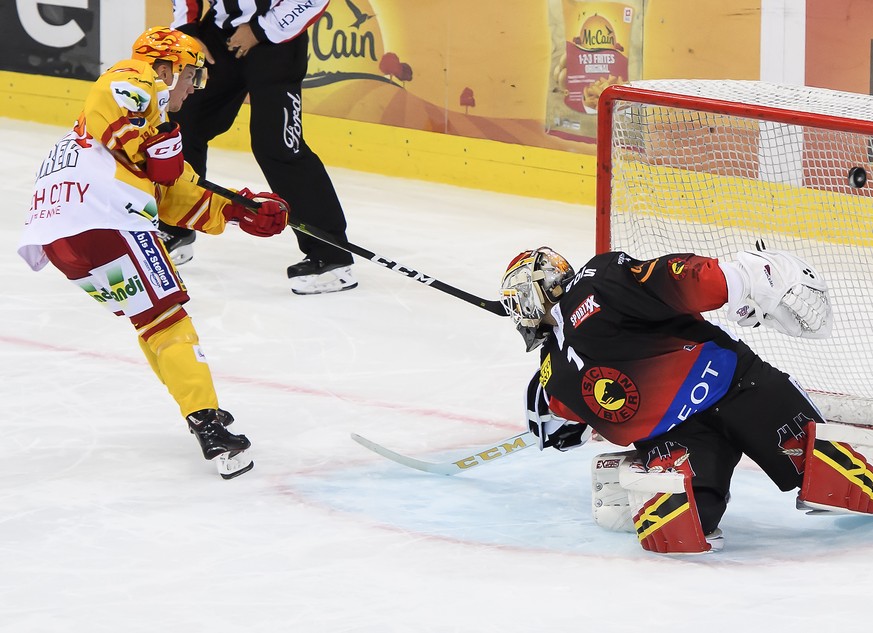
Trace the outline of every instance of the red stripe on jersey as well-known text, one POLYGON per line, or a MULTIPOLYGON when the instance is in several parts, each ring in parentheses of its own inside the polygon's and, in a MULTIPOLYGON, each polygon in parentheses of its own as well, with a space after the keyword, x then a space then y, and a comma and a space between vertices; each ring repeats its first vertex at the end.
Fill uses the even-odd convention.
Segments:
POLYGON ((180 224, 190 229, 198 230, 202 231, 205 225, 210 218, 209 209, 212 193, 205 190, 197 201, 181 218, 180 224))
POLYGON ((554 397, 549 397, 548 406, 552 413, 559 417, 575 422, 586 423, 578 415, 567 407, 561 401, 554 397))
POLYGON ((185 20, 187 24, 196 23, 200 20, 202 8, 202 3, 198 0, 186 0, 186 13, 185 20))
POLYGON ((101 143, 111 150, 116 149, 121 149, 123 145, 138 137, 140 133, 139 129, 134 126, 132 126, 128 118, 123 116, 113 122, 109 123, 101 138, 101 143))

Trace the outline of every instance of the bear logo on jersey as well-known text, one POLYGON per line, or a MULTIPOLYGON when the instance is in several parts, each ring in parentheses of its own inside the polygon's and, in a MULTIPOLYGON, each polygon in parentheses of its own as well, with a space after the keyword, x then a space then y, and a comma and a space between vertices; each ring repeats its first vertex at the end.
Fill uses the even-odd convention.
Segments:
POLYGON ((639 408, 640 404, 640 398, 637 386, 628 376, 613 368, 605 367, 593 367, 587 371, 583 377, 581 387, 584 401, 595 415, 608 422, 617 423, 625 422, 633 417, 639 408))

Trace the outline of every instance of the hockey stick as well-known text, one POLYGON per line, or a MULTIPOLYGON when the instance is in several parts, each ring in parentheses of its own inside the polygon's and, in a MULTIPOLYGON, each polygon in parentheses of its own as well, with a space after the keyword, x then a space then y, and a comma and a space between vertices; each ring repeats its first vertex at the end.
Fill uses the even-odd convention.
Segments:
MULTIPOLYGON (((293 223, 289 220, 288 226, 294 229, 345 251, 369 260, 379 265, 404 275, 414 280, 484 309, 499 316, 508 316, 500 301, 494 300, 487 300, 474 295, 400 264, 347 241, 340 241, 323 231, 310 225, 293 223)), ((261 204, 205 179, 201 177, 197 183, 201 187, 255 211, 259 209, 261 204)))
POLYGON ((359 435, 352 432, 351 439, 368 449, 388 459, 405 466, 428 473, 450 476, 458 474, 480 465, 508 455, 513 454, 537 444, 537 438, 532 432, 528 431, 497 442, 472 454, 450 462, 433 463, 420 460, 397 453, 359 435))

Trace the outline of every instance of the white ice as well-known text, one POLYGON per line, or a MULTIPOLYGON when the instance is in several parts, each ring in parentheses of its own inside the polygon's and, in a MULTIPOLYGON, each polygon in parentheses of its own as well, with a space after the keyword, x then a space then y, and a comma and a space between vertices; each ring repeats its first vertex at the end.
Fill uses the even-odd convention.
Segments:
MULTIPOLYGON (((224 482, 202 457, 170 397, 149 370, 126 320, 114 317, 51 268, 33 274, 15 252, 37 165, 62 129, 0 119, 2 313, 0 390, 3 448, 0 488, 0 631, 23 632, 409 631, 834 631, 867 624, 873 580, 873 519, 807 517, 794 509, 794 494, 779 492, 752 463, 743 461, 735 476, 733 498, 722 524, 727 541, 721 554, 671 559, 643 552, 632 535, 606 532, 592 524, 588 470, 592 456, 616 447, 594 442, 567 454, 527 450, 453 478, 427 475, 385 460, 349 440, 352 431, 421 460, 442 461, 525 429, 520 398, 537 360, 506 320, 365 260, 354 266, 361 287, 351 292, 310 298, 291 295, 284 268, 301 257, 291 233, 263 241, 231 228, 224 236, 198 238, 194 260, 181 269, 193 298, 188 305, 214 373, 221 404, 238 418, 234 429, 251 437, 256 468, 238 479, 224 482)), ((580 266, 593 252, 594 211, 586 207, 330 169, 348 216, 351 242, 489 300, 509 259, 522 250, 548 243, 580 266)), ((211 151, 209 178, 227 186, 267 187, 249 154, 211 151)))

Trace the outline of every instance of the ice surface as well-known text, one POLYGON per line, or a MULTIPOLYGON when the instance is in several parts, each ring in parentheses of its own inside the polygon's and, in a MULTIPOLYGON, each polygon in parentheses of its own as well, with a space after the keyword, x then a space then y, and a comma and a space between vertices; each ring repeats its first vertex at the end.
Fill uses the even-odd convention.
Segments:
MULTIPOLYGON (((0 632, 373 631, 627 631, 680 629, 688 631, 827 631, 865 624, 873 578, 873 520, 805 516, 793 509, 793 493, 781 493, 748 461, 735 474, 733 498, 724 521, 726 549, 718 555, 669 559, 641 551, 632 535, 605 532, 592 524, 588 473, 591 456, 616 447, 594 442, 568 454, 530 449, 453 478, 421 474, 380 458, 348 439, 352 431, 421 460, 442 461, 523 430, 521 393, 537 363, 508 321, 364 260, 354 266, 360 288, 333 296, 292 296, 283 270, 301 257, 291 233, 262 241, 233 228, 221 237, 200 236, 193 261, 181 269, 193 298, 188 307, 214 372, 221 403, 237 417, 236 429, 252 438, 256 468, 238 479, 224 482, 201 456, 169 396, 147 368, 128 321, 114 317, 51 268, 33 274, 15 252, 36 166, 62 129, 0 119, 0 191, 4 204, 0 234, 3 284, 0 385, 4 454, 0 480, 0 632)), ((592 208, 331 169, 356 244, 489 300, 508 261, 522 249, 549 244, 580 266, 594 251, 592 208)), ((249 154, 211 151, 209 178, 225 186, 265 188, 264 180, 249 154)))

